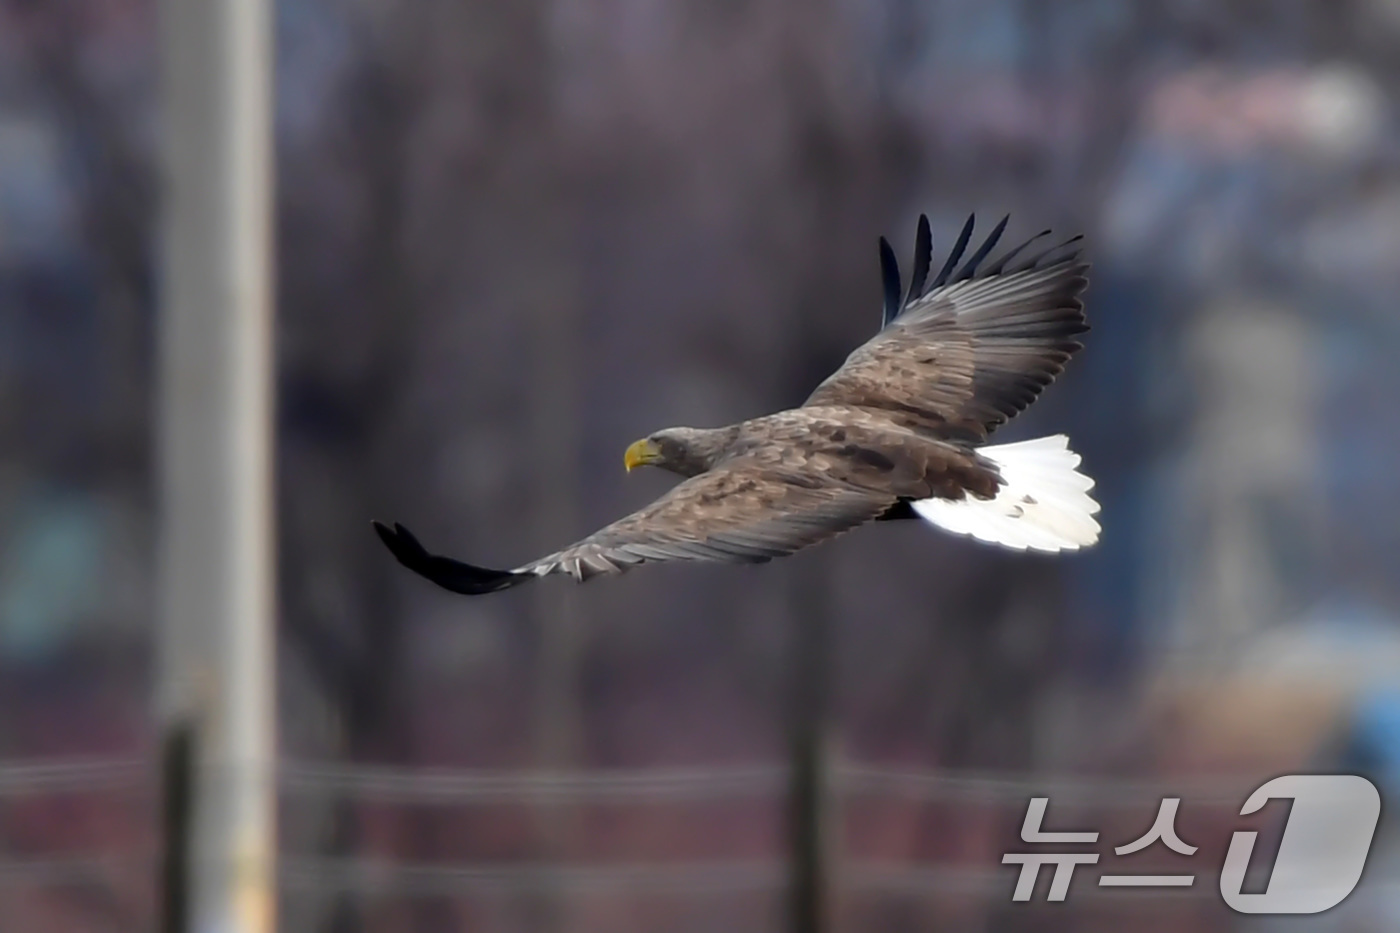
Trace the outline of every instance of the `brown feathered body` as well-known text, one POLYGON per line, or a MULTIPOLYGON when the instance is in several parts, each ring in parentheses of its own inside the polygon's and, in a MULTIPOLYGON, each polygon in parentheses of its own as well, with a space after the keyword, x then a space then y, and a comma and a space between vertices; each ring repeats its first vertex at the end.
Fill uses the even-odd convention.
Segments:
POLYGON ((710 466, 650 505, 607 526, 574 545, 520 568, 532 574, 565 571, 580 580, 649 560, 697 560, 754 562, 788 554, 880 516, 901 500, 994 496, 999 484, 997 467, 980 459, 974 449, 915 432, 880 414, 835 405, 788 410, 713 431, 727 442, 715 448, 710 466))

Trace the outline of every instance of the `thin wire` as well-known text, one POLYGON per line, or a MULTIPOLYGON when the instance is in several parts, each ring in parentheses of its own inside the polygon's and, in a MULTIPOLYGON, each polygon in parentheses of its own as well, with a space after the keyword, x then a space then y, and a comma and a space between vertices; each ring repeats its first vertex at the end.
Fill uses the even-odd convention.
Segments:
POLYGON ((155 772, 152 762, 137 759, 91 759, 74 761, 59 761, 45 760, 16 762, 0 766, 0 795, 13 796, 40 792, 47 793, 64 791, 83 792, 140 788, 151 786, 155 772))
MULTIPOLYGON (((786 787, 787 770, 782 764, 700 769, 624 770, 593 772, 510 772, 464 769, 424 769, 285 761, 279 768, 280 791, 290 795, 328 794, 391 803, 590 801, 682 800, 695 801, 777 794, 786 787)), ((861 797, 878 796, 930 801, 976 802, 1023 801, 1034 796, 1047 796, 1060 803, 1129 806, 1177 796, 1199 805, 1239 805, 1254 785, 1241 777, 1222 777, 1145 780, 1098 777, 1037 776, 890 768, 846 763, 833 767, 833 784, 844 793, 861 797)), ((75 761, 24 761, 0 765, 0 796, 63 792, 88 792, 153 788, 156 777, 152 763, 139 759, 96 759, 75 761)))
MULTIPOLYGON (((699 863, 598 866, 562 865, 489 866, 472 864, 404 863, 373 859, 284 858, 279 876, 283 890, 303 893, 414 897, 527 894, 561 890, 575 893, 624 892, 653 895, 693 895, 776 891, 788 882, 787 866, 775 861, 731 861, 699 863)), ((850 894, 897 894, 922 897, 963 896, 986 897, 1009 896, 1016 881, 1016 870, 970 868, 947 865, 907 865, 875 860, 844 861, 839 885, 850 894)), ((1085 872, 1073 895, 1076 900, 1114 898, 1129 894, 1136 900, 1154 897, 1185 898, 1213 898, 1217 891, 1207 875, 1204 882, 1187 888, 1116 889, 1092 884, 1094 875, 1085 872)))
MULTIPOLYGON (((846 863, 840 882, 842 889, 858 894, 878 893, 917 896, 943 896, 956 895, 982 897, 1004 896, 1009 903, 1020 867, 990 869, 929 865, 918 865, 858 860, 846 863)), ((1078 871, 1071 896, 1074 900, 1122 897, 1126 893, 1136 900, 1154 897, 1187 898, 1218 898, 1216 887, 1209 875, 1191 887, 1119 888, 1101 887, 1092 882, 1096 875, 1078 871)))
POLYGON ((470 893, 512 894, 564 890, 587 892, 624 890, 656 894, 694 894, 772 890, 782 885, 786 877, 786 867, 774 861, 729 861, 667 865, 635 864, 608 866, 548 865, 500 866, 496 865, 400 863, 376 859, 323 859, 284 857, 279 874, 283 888, 321 894, 390 894, 404 896, 449 896, 470 893))
MULTIPOLYGON (((580 894, 622 892, 653 897, 776 892, 788 882, 787 866, 774 860, 740 860, 674 864, 570 865, 499 865, 396 862, 371 858, 281 857, 278 884, 287 893, 417 898, 531 894, 549 890, 580 894)), ((1009 896, 1017 877, 1013 870, 856 859, 844 861, 838 886, 849 895, 889 894, 916 897, 968 896, 982 898, 1009 896)), ((0 862, 0 890, 21 887, 75 887, 110 886, 114 875, 150 870, 155 860, 146 852, 0 862)), ((1070 895, 1073 900, 1130 898, 1215 899, 1217 890, 1210 872, 1197 873, 1197 884, 1182 888, 1105 888, 1091 882, 1096 875, 1086 871, 1070 895)), ((1400 895, 1400 884, 1393 882, 1364 883, 1352 898, 1386 904, 1400 895)))
POLYGON ((1243 778, 1217 777, 1151 781, 1105 777, 1086 777, 1005 775, 894 769, 846 764, 835 768, 835 779, 840 790, 852 795, 889 797, 933 801, 989 802, 1008 801, 1023 803, 1032 797, 1048 797, 1054 802, 1120 807, 1160 801, 1163 797, 1179 797, 1195 805, 1240 806, 1256 785, 1243 778))
POLYGON ((510 773, 462 770, 415 770, 382 767, 288 764, 281 767, 279 781, 282 791, 292 794, 327 793, 393 803, 490 802, 558 800, 633 801, 643 798, 674 800, 703 800, 768 795, 783 789, 787 771, 780 765, 718 769, 623 771, 585 773, 525 772, 510 773))
POLYGON ((58 887, 103 886, 110 884, 113 875, 127 873, 135 866, 147 870, 153 862, 152 856, 127 853, 110 853, 99 855, 0 861, 0 888, 27 887, 58 887))

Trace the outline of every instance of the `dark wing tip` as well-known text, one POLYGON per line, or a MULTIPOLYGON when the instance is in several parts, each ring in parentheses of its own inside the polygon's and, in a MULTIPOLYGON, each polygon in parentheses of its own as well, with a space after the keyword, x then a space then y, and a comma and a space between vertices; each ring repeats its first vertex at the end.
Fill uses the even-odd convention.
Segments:
POLYGON ((906 306, 916 301, 923 295, 931 265, 932 251, 932 236, 930 223, 926 214, 920 214, 916 231, 915 252, 913 274, 905 302, 906 306))
POLYGON ((1078 246, 1084 239, 1084 234, 1077 234, 1057 244, 1041 250, 1025 258, 1007 271, 1011 273, 1025 272, 1046 266, 1074 261, 1081 255, 1082 247, 1078 246))
POLYGON ((879 241, 880 258, 883 292, 883 315, 882 326, 888 325, 897 315, 901 309, 902 299, 902 288, 897 261, 889 242, 882 236, 879 241))
POLYGON ((962 229, 958 238, 944 265, 933 282, 931 288, 939 288, 948 283, 950 277, 963 255, 969 242, 975 226, 975 214, 970 214, 962 229))
POLYGON ((380 539, 401 565, 452 592, 467 595, 478 595, 508 588, 533 579, 534 575, 478 567, 445 557, 430 554, 412 533, 401 524, 395 523, 392 529, 377 521, 372 521, 372 526, 380 539))
POLYGON ((950 281, 955 282, 976 277, 979 265, 989 254, 999 241, 1009 221, 1009 214, 1002 218, 981 246, 967 262, 952 277, 950 281))
POLYGON ((985 270, 984 275, 988 277, 1001 274, 1012 260, 1030 245, 1052 233, 1051 229, 1045 229, 1010 250, 991 266, 985 270))

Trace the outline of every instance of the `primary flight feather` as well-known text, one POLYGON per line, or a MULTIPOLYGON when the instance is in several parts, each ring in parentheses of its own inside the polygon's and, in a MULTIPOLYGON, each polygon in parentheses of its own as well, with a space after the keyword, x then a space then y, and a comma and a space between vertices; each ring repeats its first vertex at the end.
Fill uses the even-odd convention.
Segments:
POLYGON ((1037 251, 1029 249, 1045 232, 988 261, 1007 224, 1005 218, 965 262, 975 220, 970 217, 938 274, 930 281, 932 242, 928 219, 919 218, 914 274, 906 295, 893 252, 882 238, 880 254, 884 296, 883 328, 796 408, 715 429, 672 428, 656 432, 626 449, 625 466, 655 465, 686 478, 663 497, 572 545, 512 570, 492 570, 429 553, 404 526, 374 523, 375 531, 401 564, 452 592, 478 595, 563 572, 580 581, 655 561, 694 560, 753 564, 795 552, 870 521, 920 517, 946 530, 1013 549, 1055 552, 1086 547, 1098 541, 1097 504, 1088 494, 1094 482, 1077 470, 1080 459, 1061 434, 1002 446, 985 444, 992 430, 1028 406, 1081 346, 1075 337, 1087 330, 1080 296, 1088 282, 1077 238, 1037 251))

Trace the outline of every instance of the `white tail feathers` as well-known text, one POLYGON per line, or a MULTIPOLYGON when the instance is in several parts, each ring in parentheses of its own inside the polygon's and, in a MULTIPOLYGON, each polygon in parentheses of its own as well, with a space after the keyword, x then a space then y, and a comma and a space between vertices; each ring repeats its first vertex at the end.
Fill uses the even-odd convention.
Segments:
POLYGON ((1069 449, 1066 435, 1056 435, 1010 444, 978 448, 978 453, 998 466, 1003 484, 993 499, 981 499, 968 495, 959 500, 929 499, 913 502, 912 507, 921 517, 948 531, 1018 550, 1031 549, 1050 552, 1079 549, 1097 542, 1101 528, 1094 518, 1101 506, 1088 495, 1095 481, 1076 470, 1082 458, 1069 449))

